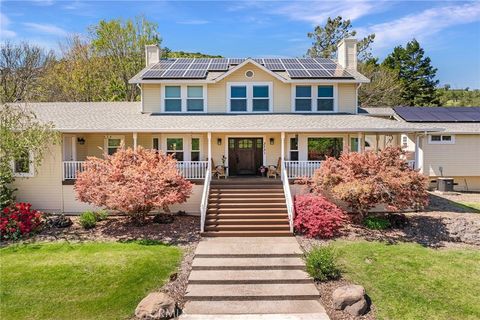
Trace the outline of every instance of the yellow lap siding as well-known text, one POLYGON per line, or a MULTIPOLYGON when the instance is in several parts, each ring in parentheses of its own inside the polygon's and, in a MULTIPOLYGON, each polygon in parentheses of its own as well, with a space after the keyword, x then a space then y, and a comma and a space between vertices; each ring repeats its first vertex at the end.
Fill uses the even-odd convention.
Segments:
POLYGON ((161 112, 161 84, 142 84, 142 96, 143 112, 152 113, 157 113, 161 112))
POLYGON ((357 109, 356 88, 357 84, 338 84, 338 111, 346 113, 356 113, 357 109))

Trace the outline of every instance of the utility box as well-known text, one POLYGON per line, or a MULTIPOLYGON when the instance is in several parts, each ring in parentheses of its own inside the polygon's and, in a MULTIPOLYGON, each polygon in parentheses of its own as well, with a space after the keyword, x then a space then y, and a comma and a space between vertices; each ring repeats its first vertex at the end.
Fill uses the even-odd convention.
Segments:
POLYGON ((443 178, 437 178, 437 190, 439 191, 446 192, 450 192, 454 191, 454 179, 452 178, 445 178, 441 177, 443 178))

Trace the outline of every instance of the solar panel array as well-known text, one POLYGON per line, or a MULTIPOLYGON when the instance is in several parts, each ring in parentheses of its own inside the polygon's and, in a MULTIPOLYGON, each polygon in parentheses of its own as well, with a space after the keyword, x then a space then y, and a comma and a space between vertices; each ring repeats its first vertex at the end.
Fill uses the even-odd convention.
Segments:
POLYGON ((395 107, 394 110, 401 118, 408 122, 480 122, 480 107, 395 107))
MULTIPOLYGON (((175 59, 163 59, 158 63, 154 65, 142 75, 142 79, 204 79, 209 71, 227 71, 232 67, 240 64, 248 59, 242 58, 179 58, 175 59)), ((354 77, 347 71, 340 66, 333 60, 324 58, 254 58, 253 60, 272 71, 279 71, 286 72, 290 78, 297 79, 328 79, 332 78, 341 79, 353 79, 354 77)))

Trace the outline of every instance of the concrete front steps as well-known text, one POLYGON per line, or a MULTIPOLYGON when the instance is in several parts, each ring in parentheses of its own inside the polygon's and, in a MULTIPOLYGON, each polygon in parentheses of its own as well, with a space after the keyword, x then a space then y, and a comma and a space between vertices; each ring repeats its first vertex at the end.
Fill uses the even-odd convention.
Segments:
POLYGON ((329 320, 328 316, 319 301, 319 292, 305 271, 305 265, 302 259, 302 252, 294 236, 278 238, 266 237, 259 237, 203 238, 197 247, 189 278, 186 296, 187 301, 181 319, 187 320, 204 319, 228 319, 233 320, 248 319, 275 319, 308 320, 312 319, 329 320))
POLYGON ((204 231, 201 235, 209 237, 251 237, 266 236, 270 237, 285 236, 291 236, 283 187, 280 180, 271 179, 239 178, 234 178, 225 180, 212 180, 210 188, 209 200, 204 231))

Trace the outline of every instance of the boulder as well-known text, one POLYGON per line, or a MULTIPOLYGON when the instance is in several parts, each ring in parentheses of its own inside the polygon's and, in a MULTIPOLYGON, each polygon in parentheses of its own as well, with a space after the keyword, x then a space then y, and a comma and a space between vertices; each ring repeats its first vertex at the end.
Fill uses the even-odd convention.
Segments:
POLYGON ((344 310, 350 314, 356 316, 364 314, 368 308, 368 304, 365 298, 365 290, 363 286, 357 285, 345 285, 334 290, 332 297, 334 308, 338 310, 344 310))
POLYGON ((175 316, 176 307, 175 302, 171 297, 164 293, 158 292, 153 292, 148 295, 140 302, 136 308, 135 312, 135 316, 139 319, 146 320, 151 320, 171 318, 175 316))

